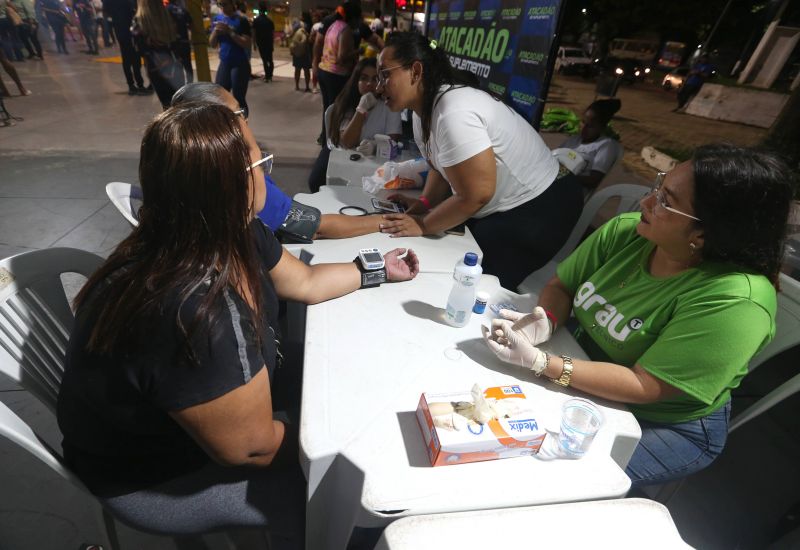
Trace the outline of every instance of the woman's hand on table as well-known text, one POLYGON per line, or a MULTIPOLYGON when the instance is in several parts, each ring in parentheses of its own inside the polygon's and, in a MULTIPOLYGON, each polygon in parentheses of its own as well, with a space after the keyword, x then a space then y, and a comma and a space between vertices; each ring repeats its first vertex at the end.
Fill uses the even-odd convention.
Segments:
POLYGON ((387 199, 393 202, 401 204, 403 206, 406 213, 411 214, 423 213, 427 211, 422 202, 417 199, 399 193, 395 193, 388 196, 387 199))
POLYGON ((384 254, 385 267, 388 280, 393 282, 406 281, 415 278, 419 271, 419 259, 412 249, 398 248, 384 254))
POLYGON ((404 237, 421 236, 425 234, 425 230, 423 220, 421 215, 398 214, 387 214, 383 216, 384 221, 380 223, 380 231, 383 233, 389 233, 391 237, 404 237))

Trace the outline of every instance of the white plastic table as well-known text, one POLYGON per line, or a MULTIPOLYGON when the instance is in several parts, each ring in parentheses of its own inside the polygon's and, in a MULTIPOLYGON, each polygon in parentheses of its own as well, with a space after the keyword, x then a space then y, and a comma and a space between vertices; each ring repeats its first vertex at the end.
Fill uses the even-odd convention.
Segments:
POLYGON ((647 499, 619 499, 611 500, 473 512, 409 517, 394 522, 384 532, 374 550, 420 550, 452 548, 468 549, 497 547, 506 550, 541 548, 611 548, 615 550, 666 549, 681 549, 692 548, 683 541, 666 507, 647 499))
MULTIPOLYGON (((336 148, 331 150, 327 167, 326 179, 327 185, 351 186, 362 187, 362 177, 372 175, 378 167, 385 163, 386 159, 363 155, 354 150, 336 148), (359 160, 354 161, 349 158, 356 153, 360 155, 359 160)), ((408 151, 403 150, 399 158, 395 159, 396 162, 402 162, 416 157, 408 151)))
MULTIPOLYGON (((384 253, 398 247, 411 247, 420 259, 421 269, 425 272, 452 273, 456 262, 464 257, 465 252, 476 252, 481 259, 483 253, 467 228, 464 236, 452 235, 392 238, 387 234, 377 232, 357 237, 345 239, 319 239, 312 244, 286 245, 287 249, 296 254, 298 249, 303 250, 313 256, 310 263, 345 262, 354 259, 360 248, 378 247, 384 253)), ((372 212, 371 196, 360 188, 345 186, 335 186, 325 185, 315 194, 299 194, 294 197, 298 202, 316 207, 323 213, 338 213, 342 206, 359 206, 372 212)), ((386 197, 389 192, 383 191, 379 196, 386 197)))
MULTIPOLYGON (((548 460, 526 457, 432 468, 414 415, 421 393, 469 390, 475 382, 484 387, 519 383, 528 397, 541 405, 540 417, 547 428, 558 430, 561 403, 572 392, 498 360, 483 343, 479 325, 489 324, 492 314, 473 315, 467 326, 457 329, 444 324, 442 312, 453 281, 450 274, 421 273, 415 280, 362 290, 338 299, 308 307, 305 340, 304 376, 300 438, 303 465, 308 480, 307 549, 344 549, 354 526, 383 526, 402 516, 546 504, 623 497, 631 485, 623 470, 642 435, 637 421, 624 407, 595 399, 606 419, 587 455, 579 460, 548 460)), ((495 277, 483 275, 478 288, 491 293, 491 303, 512 301, 522 310, 531 310, 537 297, 504 291, 495 277)), ((580 358, 586 357, 572 337, 562 329, 542 348, 580 358)))

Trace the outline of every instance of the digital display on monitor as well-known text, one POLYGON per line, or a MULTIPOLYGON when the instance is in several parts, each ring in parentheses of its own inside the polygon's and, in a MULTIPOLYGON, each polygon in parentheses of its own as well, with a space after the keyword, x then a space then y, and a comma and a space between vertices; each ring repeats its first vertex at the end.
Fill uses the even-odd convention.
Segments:
POLYGON ((372 263, 379 262, 382 260, 382 256, 377 253, 372 252, 364 254, 364 257, 368 263, 372 263))

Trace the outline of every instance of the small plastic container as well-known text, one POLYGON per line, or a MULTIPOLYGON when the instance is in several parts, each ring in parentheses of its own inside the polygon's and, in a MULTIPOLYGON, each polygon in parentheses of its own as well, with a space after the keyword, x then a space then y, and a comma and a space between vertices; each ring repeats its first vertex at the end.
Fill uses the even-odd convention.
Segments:
POLYGON ((473 308, 473 313, 480 314, 484 313, 488 302, 490 298, 490 293, 483 291, 477 291, 475 301, 473 308))

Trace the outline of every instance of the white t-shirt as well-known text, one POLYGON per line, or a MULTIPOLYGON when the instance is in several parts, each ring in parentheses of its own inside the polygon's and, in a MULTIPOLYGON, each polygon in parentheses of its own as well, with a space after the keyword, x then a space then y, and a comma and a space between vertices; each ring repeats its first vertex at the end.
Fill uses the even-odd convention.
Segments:
MULTIPOLYGON (((371 139, 377 134, 384 134, 389 135, 398 134, 402 134, 402 129, 401 112, 397 113, 390 111, 382 100, 378 100, 380 101, 370 110, 362 128, 360 140, 371 139)), ((340 131, 345 130, 351 119, 352 118, 346 118, 341 124, 340 131)))
POLYGON ((605 136, 599 138, 593 142, 589 143, 581 143, 581 136, 577 134, 568 138, 560 147, 571 149, 579 153, 587 163, 579 175, 590 175, 591 171, 596 171, 606 174, 613 166, 619 156, 621 147, 619 143, 612 138, 605 136))
MULTIPOLYGON (((538 133, 518 114, 504 103, 484 92, 470 87, 456 88, 444 93, 448 88, 444 86, 432 114, 430 141, 430 163, 447 179, 444 168, 456 165, 491 147, 494 151, 496 167, 496 187, 494 197, 472 217, 481 218, 493 213, 509 210, 533 199, 545 191, 555 179, 559 170, 559 165, 538 133)), ((423 140, 421 119, 415 114, 413 118, 414 138, 423 155, 428 157, 428 151, 423 140)))

